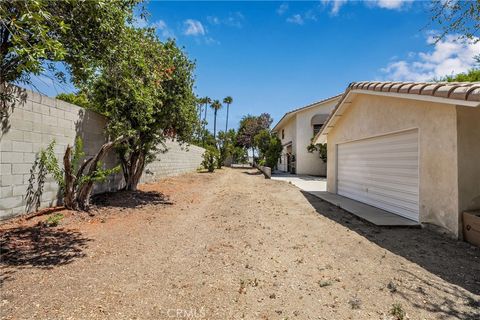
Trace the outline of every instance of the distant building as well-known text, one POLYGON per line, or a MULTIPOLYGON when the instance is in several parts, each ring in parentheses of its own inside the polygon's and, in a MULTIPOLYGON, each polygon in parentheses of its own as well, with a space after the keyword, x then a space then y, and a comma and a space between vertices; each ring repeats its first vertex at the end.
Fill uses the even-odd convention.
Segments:
POLYGON ((285 172, 322 176, 326 176, 326 165, 319 156, 318 152, 309 153, 307 148, 311 143, 313 138, 318 132, 339 100, 341 95, 339 95, 306 106, 289 112, 285 114, 272 130, 280 138, 283 148, 281 157, 277 165, 277 170, 285 172))

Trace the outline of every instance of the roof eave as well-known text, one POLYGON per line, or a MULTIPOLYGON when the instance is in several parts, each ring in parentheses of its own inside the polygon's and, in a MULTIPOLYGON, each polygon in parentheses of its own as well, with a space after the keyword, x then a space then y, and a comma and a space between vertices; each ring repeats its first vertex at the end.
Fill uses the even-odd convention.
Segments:
POLYGON ((446 104, 473 107, 480 107, 480 101, 474 101, 454 99, 443 97, 403 93, 387 92, 375 91, 360 89, 353 89, 349 86, 344 93, 324 125, 319 132, 314 138, 315 143, 326 143, 328 134, 335 125, 353 99, 358 94, 363 94, 380 96, 393 97, 405 99, 424 101, 446 104))

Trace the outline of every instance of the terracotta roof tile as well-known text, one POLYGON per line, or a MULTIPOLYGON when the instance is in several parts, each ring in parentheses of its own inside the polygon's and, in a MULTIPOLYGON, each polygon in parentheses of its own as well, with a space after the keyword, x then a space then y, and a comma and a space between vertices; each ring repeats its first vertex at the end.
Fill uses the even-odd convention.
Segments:
POLYGON ((426 95, 457 100, 472 101, 480 101, 480 82, 470 82, 472 83, 463 82, 384 82, 371 81, 373 82, 354 82, 349 85, 349 90, 363 90, 398 93, 407 94, 426 95))

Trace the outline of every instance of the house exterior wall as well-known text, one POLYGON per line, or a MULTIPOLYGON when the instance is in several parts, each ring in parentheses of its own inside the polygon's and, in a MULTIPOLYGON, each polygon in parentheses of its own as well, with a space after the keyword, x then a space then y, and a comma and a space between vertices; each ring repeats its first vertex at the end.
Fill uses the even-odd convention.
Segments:
MULTIPOLYGON (((457 107, 457 128, 458 132, 457 141, 458 145, 457 149, 458 157, 458 174, 459 212, 462 213, 463 211, 480 209, 480 132, 479 128, 480 120, 480 108, 460 107, 457 107)), ((459 215, 459 223, 461 226, 461 215, 459 215)))
MULTIPOLYGON (((39 189, 36 180, 32 183, 31 169, 35 169, 35 161, 41 149, 45 149, 52 141, 56 141, 55 152, 61 165, 65 149, 68 144, 72 145, 77 137, 82 137, 84 144, 84 150, 87 156, 93 156, 106 141, 105 133, 106 119, 101 115, 69 103, 26 90, 27 97, 25 103, 17 103, 14 108, 10 109, 8 118, 2 118, 0 136, 0 220, 26 212, 28 208, 27 204, 32 201, 30 190, 35 191, 39 189)), ((170 151, 164 154, 159 154, 157 160, 147 166, 153 174, 144 174, 142 182, 155 180, 161 177, 180 173, 195 169, 200 165, 203 152, 202 148, 190 146, 190 151, 182 150, 178 144, 170 141, 166 143, 170 151)), ((40 208, 56 205, 59 197, 59 189, 57 184, 48 173, 44 184, 40 199, 40 208)), ((94 189, 95 193, 118 190, 124 185, 123 174, 119 173, 109 177, 105 183, 97 184, 94 189)), ((113 151, 103 161, 107 169, 116 166, 118 162, 113 151)))
MULTIPOLYGON (((336 193, 337 189, 336 182, 336 146, 341 143, 410 129, 419 128, 419 166, 420 222, 438 225, 448 230, 455 236, 459 236, 459 208, 457 160, 457 124, 456 107, 452 105, 387 97, 367 95, 358 95, 328 135, 327 140, 328 146, 327 187, 329 192, 336 193)), ((472 127, 464 127, 465 131, 470 131, 472 127)))
POLYGON ((281 141, 283 147, 281 155, 281 164, 280 161, 277 164, 277 169, 286 172, 287 170, 287 159, 286 155, 288 146, 286 145, 291 141, 291 148, 293 153, 295 153, 296 139, 296 120, 294 115, 293 118, 288 121, 284 126, 279 128, 277 135, 281 141), (284 137, 282 140, 282 130, 284 130, 284 137))
POLYGON ((328 115, 334 109, 337 100, 331 102, 322 104, 316 107, 310 108, 299 112, 296 117, 296 147, 295 152, 297 156, 297 174, 304 174, 322 176, 326 176, 326 164, 320 158, 318 152, 311 153, 307 151, 307 146, 311 144, 311 140, 314 136, 313 131, 313 126, 311 123, 312 117, 318 114, 324 114, 328 115))

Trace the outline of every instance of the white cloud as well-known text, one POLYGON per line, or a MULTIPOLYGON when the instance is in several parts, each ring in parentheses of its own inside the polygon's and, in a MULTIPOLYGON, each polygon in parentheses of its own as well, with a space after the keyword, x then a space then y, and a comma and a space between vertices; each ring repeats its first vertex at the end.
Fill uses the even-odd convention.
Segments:
POLYGON ((225 25, 230 27, 234 27, 241 28, 243 25, 245 19, 242 13, 240 12, 232 12, 234 13, 229 13, 227 17, 223 18, 220 18, 216 16, 208 16, 207 19, 208 22, 213 25, 225 25))
POLYGON ((278 8, 276 11, 278 15, 282 15, 287 11, 289 7, 288 3, 282 3, 278 8))
MULTIPOLYGON (((377 7, 385 9, 394 10, 398 10, 404 8, 406 5, 411 4, 414 0, 369 0, 361 2, 368 7, 377 7)), ((341 8, 348 2, 348 0, 320 0, 324 6, 331 7, 330 13, 335 16, 339 13, 341 8)))
POLYGON ((476 61, 473 57, 480 52, 480 42, 475 43, 468 43, 457 41, 458 35, 450 35, 435 44, 435 37, 430 35, 427 39, 427 43, 433 46, 433 50, 426 52, 408 52, 407 59, 390 62, 386 67, 381 69, 384 80, 405 81, 427 81, 450 75, 461 73, 467 71, 476 65, 476 61))
POLYGON ((164 20, 159 20, 151 24, 151 27, 157 29, 164 38, 175 38, 175 34, 174 33, 168 26, 164 20))
POLYGON ((303 25, 304 23, 304 21, 301 15, 299 14, 295 14, 288 18, 287 17, 287 22, 294 23, 294 24, 303 25))
POLYGON ((221 22, 219 18, 215 16, 208 16, 207 19, 208 22, 213 25, 217 25, 221 24, 221 22))
POLYGON ((401 9, 405 5, 410 3, 414 0, 375 0, 377 1, 372 1, 373 5, 374 5, 381 8, 388 9, 401 9))
POLYGON ((197 36, 202 35, 202 36, 206 34, 205 28, 204 27, 200 21, 191 19, 188 19, 184 21, 185 30, 184 31, 185 36, 186 35, 197 36))

